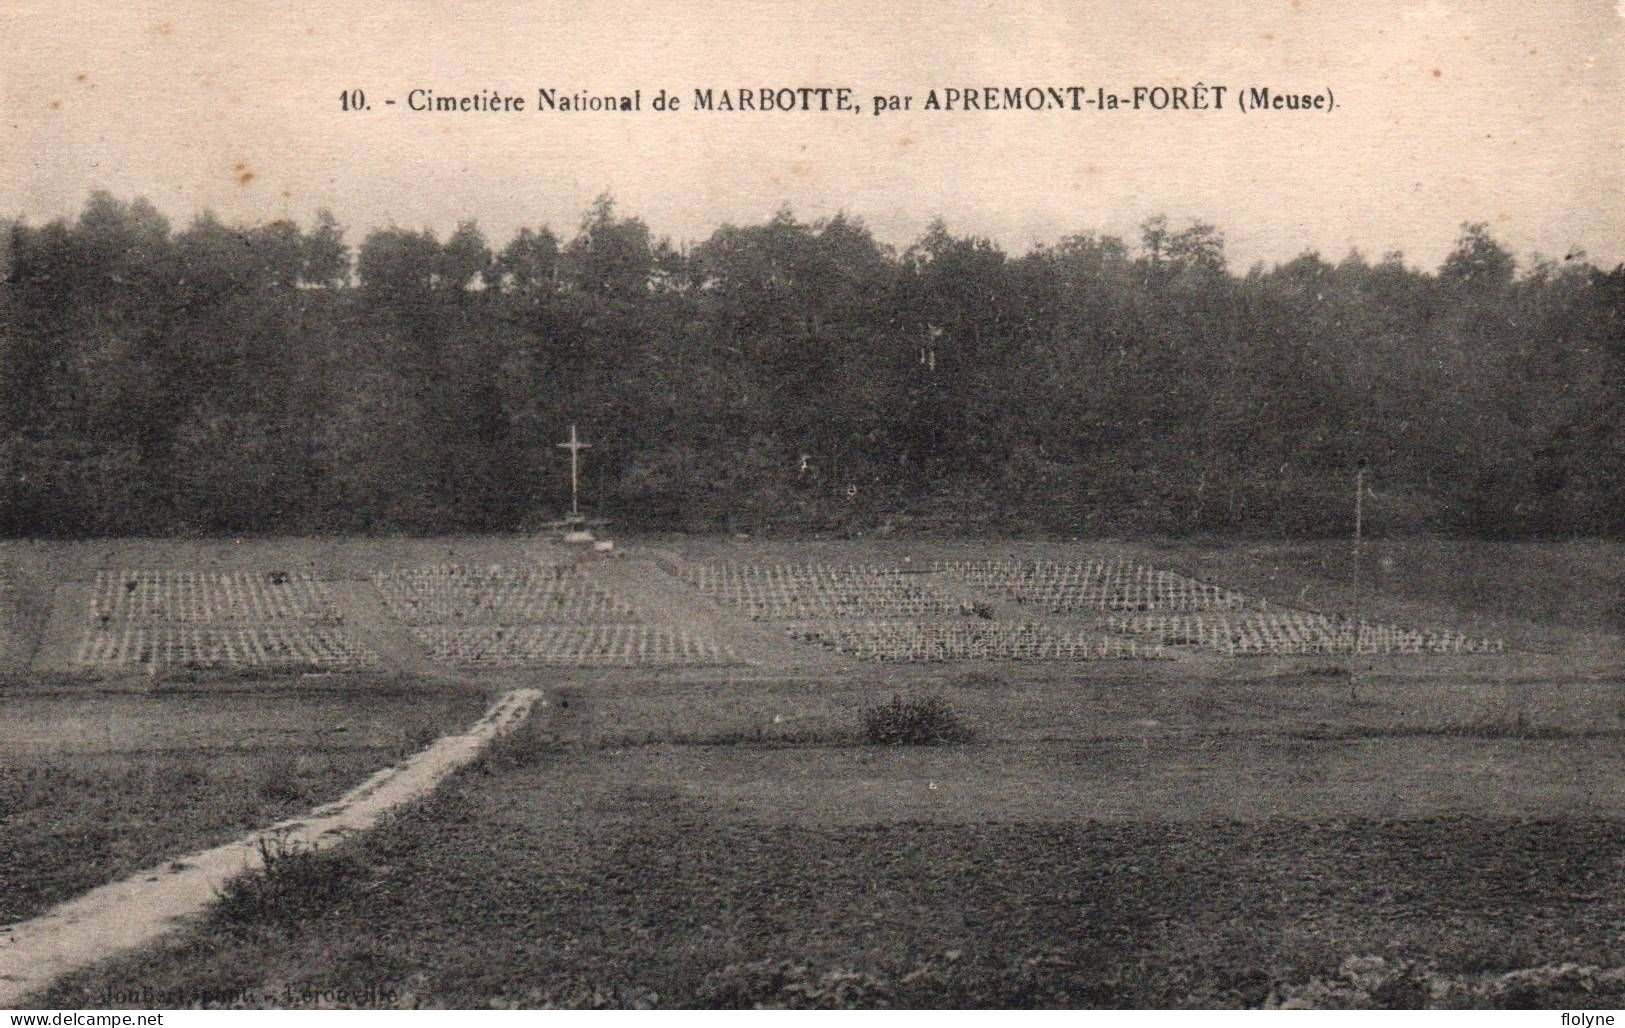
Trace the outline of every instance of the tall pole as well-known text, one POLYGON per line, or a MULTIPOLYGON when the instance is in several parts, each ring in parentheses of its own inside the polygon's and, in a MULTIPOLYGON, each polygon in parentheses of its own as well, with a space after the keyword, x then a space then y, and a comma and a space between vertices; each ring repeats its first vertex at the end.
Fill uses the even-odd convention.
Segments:
POLYGON ((1353 558, 1353 615, 1352 640, 1349 668, 1349 699, 1351 703, 1356 702, 1358 693, 1358 653, 1361 618, 1361 552, 1363 528, 1363 509, 1364 475, 1366 467, 1366 460, 1361 458, 1357 465, 1355 484, 1353 558))
POLYGON ((1357 650, 1358 635, 1361 613, 1361 576, 1363 520, 1363 480, 1367 462, 1362 457, 1357 466, 1354 505, 1353 576, 1353 611, 1355 622, 1355 637, 1357 650))

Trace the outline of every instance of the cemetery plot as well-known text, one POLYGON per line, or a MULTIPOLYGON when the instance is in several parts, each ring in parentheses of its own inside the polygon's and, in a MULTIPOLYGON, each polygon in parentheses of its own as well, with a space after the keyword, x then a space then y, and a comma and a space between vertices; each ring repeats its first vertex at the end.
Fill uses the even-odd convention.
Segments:
POLYGON ((1185 576, 1124 559, 1109 561, 1077 561, 1069 562, 992 560, 935 562, 932 570, 952 574, 973 586, 999 592, 1019 603, 1028 603, 1054 613, 1087 610, 1202 611, 1244 609, 1247 605, 1244 595, 1185 576))
POLYGON ((947 613, 955 609, 953 603, 893 568, 880 566, 692 564, 683 566, 680 578, 703 594, 747 614, 753 620, 902 617, 947 613))
POLYGON ((783 626, 794 640, 821 643, 849 656, 886 661, 933 662, 974 659, 1049 660, 1118 659, 1156 659, 1165 656, 1161 647, 1113 637, 1100 638, 1082 631, 1059 629, 1042 624, 987 621, 940 622, 904 621, 833 620, 814 622, 793 622, 783 626))
POLYGON ((713 563, 685 565, 679 577, 702 593, 748 615, 752 620, 778 622, 793 640, 820 644, 849 656, 887 661, 926 662, 977 659, 1049 660, 1160 657, 1160 648, 1090 631, 1030 623, 999 622, 986 616, 956 621, 947 616, 973 612, 896 567, 877 565, 742 565, 713 563))
POLYGON ((629 624, 574 626, 537 624, 500 626, 415 626, 411 631, 436 661, 462 666, 507 667, 540 666, 589 667, 630 667, 660 665, 727 665, 740 663, 733 653, 707 637, 676 627, 629 624))
POLYGON ((1505 652, 1504 639, 1469 638, 1462 633, 1428 631, 1340 620, 1327 615, 1304 611, 1273 611, 1233 617, 1222 616, 1143 614, 1109 618, 1108 625, 1114 632, 1154 638, 1165 645, 1192 645, 1208 648, 1227 655, 1350 654, 1464 654, 1505 652))
POLYGON ((79 645, 77 664, 90 669, 125 670, 167 666, 203 668, 237 668, 306 667, 339 670, 377 666, 380 657, 355 642, 340 626, 316 625, 277 625, 225 627, 183 624, 143 624, 128 622, 115 627, 96 626, 86 631, 79 645))
POLYGON ((1199 646, 1227 655, 1488 653, 1504 651, 1503 640, 1470 638, 1459 632, 1421 630, 1359 622, 1309 611, 1277 608, 1221 586, 1124 559, 1068 562, 991 560, 937 562, 932 570, 953 574, 971 586, 996 592, 1054 614, 1105 612, 1107 628, 1122 635, 1143 636, 1165 646, 1199 646))
POLYGON ((173 666, 203 668, 312 668, 343 670, 375 666, 381 661, 377 654, 355 640, 342 624, 343 619, 326 586, 310 574, 275 571, 202 572, 159 570, 99 571, 91 591, 89 617, 75 654, 76 665, 90 669, 125 670, 173 666))
POLYGON ((466 667, 613 667, 726 665, 740 663, 734 654, 703 633, 679 626, 643 624, 631 604, 594 583, 588 573, 575 566, 449 564, 397 569, 377 574, 374 579, 388 612, 403 623, 431 661, 466 667))
POLYGON ((98 571, 91 600, 91 619, 104 624, 115 622, 182 622, 186 623, 290 621, 338 622, 338 612, 324 585, 308 574, 273 571, 200 572, 155 570, 98 571))
POLYGON ((598 588, 578 568, 559 566, 521 566, 453 564, 399 569, 377 573, 373 579, 388 611, 406 625, 429 625, 453 623, 487 624, 635 622, 637 616, 630 605, 598 588))

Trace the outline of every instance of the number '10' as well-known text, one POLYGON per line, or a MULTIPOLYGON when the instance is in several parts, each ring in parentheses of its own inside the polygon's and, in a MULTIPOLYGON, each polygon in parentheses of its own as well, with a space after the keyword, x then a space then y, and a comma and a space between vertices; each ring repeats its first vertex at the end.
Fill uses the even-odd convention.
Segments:
POLYGON ((351 89, 340 92, 341 111, 366 110, 365 92, 360 89, 351 89))

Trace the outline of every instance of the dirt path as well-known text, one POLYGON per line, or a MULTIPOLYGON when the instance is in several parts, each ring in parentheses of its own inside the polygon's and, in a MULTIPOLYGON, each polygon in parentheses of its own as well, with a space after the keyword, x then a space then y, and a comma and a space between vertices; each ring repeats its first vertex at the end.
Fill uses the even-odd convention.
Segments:
POLYGON ((775 669, 815 672, 838 672, 851 669, 851 663, 824 648, 797 644, 775 628, 750 621, 687 586, 652 561, 631 556, 603 561, 591 567, 591 575, 609 590, 625 598, 646 622, 683 626, 705 634, 749 664, 775 669))
POLYGON ((341 580, 328 582, 327 587, 334 602, 343 614, 345 626, 355 639, 379 654, 387 668, 402 670, 423 670, 430 666, 428 654, 405 626, 387 611, 375 586, 370 581, 341 580))
POLYGON ((284 838, 288 844, 324 848, 372 827, 384 813, 427 794, 451 772, 471 761, 493 738, 521 723, 541 697, 540 690, 520 689, 505 693, 466 733, 444 737, 401 764, 382 770, 336 801, 228 844, 182 857, 89 892, 31 920, 0 927, 0 1008, 15 1007, 22 997, 46 986, 59 975, 152 941, 203 909, 213 898, 218 887, 235 874, 263 866, 258 844, 264 838, 284 838))
POLYGON ((50 610, 32 661, 32 670, 43 673, 81 670, 77 661, 78 651, 90 614, 90 602, 93 585, 82 581, 63 581, 57 584, 50 597, 50 610))

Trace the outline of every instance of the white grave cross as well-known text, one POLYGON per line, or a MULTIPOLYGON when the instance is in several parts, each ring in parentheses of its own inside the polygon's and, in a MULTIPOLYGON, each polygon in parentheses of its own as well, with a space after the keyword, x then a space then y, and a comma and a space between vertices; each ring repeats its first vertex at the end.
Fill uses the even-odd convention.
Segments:
POLYGON ((572 517, 579 517, 578 502, 578 468, 579 450, 587 448, 591 448, 591 444, 583 443, 577 438, 576 427, 573 423, 570 427, 570 439, 566 442, 555 444, 559 448, 565 448, 571 450, 571 463, 572 517))

